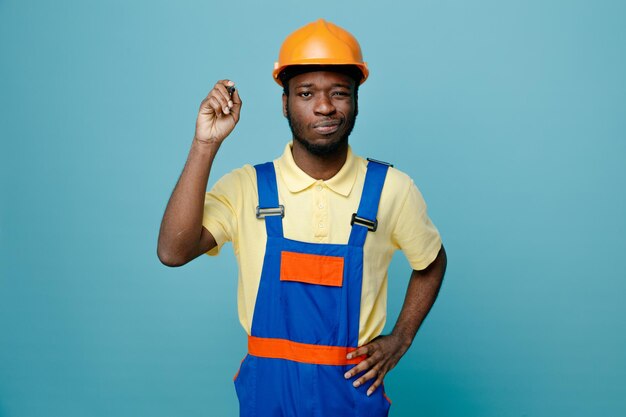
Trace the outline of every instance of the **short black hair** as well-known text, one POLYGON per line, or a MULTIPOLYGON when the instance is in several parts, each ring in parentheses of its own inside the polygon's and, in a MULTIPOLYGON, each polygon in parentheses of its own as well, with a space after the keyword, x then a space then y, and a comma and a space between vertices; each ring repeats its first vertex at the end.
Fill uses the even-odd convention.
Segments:
POLYGON ((318 71, 330 71, 344 74, 352 78, 355 82, 354 94, 356 99, 358 95, 358 88, 363 77, 361 70, 356 65, 293 65, 285 68, 279 73, 278 77, 281 82, 283 87, 283 91, 286 96, 289 96, 289 80, 298 75, 309 72, 318 71))

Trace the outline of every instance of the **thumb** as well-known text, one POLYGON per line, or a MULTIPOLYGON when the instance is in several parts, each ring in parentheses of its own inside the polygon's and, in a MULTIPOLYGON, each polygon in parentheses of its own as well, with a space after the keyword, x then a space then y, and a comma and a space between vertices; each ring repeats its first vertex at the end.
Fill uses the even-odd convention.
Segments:
POLYGON ((235 88, 231 96, 233 104, 233 107, 230 109, 233 116, 235 117, 236 121, 238 121, 240 114, 242 103, 241 98, 239 94, 239 90, 235 88))

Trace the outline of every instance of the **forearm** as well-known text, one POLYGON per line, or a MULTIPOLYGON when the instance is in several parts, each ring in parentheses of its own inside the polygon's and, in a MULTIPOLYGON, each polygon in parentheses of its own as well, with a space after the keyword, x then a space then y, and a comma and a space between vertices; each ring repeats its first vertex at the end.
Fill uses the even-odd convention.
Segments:
POLYGON ((194 138, 186 163, 167 205, 162 221, 159 235, 157 252, 160 260, 164 263, 172 266, 181 265, 197 257, 202 250, 201 246, 204 199, 208 180, 213 162, 221 143, 211 143, 201 142, 194 138))
POLYGON ((399 337, 408 350, 417 332, 433 305, 437 297, 445 272, 447 261, 445 250, 442 246, 435 260, 425 269, 421 271, 414 270, 411 275, 410 280, 403 305, 397 321, 391 334, 399 337))

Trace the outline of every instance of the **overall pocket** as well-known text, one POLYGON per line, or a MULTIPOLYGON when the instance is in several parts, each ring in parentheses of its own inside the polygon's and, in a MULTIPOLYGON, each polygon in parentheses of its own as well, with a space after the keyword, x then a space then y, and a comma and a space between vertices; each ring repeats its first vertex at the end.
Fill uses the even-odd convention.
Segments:
POLYGON ((285 251, 281 251, 280 278, 280 302, 286 326, 290 334, 290 340, 306 343, 334 345, 340 320, 340 312, 345 289, 343 285, 344 275, 344 257, 331 256, 285 251))

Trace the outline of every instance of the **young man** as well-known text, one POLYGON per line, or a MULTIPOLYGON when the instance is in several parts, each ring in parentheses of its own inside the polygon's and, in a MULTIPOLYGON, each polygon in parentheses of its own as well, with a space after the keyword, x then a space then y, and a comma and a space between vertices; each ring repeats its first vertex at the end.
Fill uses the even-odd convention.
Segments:
POLYGON ((200 106, 194 138, 188 160, 165 211, 159 237, 158 256, 165 265, 176 266, 184 264, 204 253, 215 256, 224 242, 232 240, 240 269, 238 303, 240 320, 248 335, 248 352, 235 381, 242 416, 386 416, 390 405, 381 385, 384 378, 409 348, 419 327, 435 300, 445 271, 446 256, 437 230, 428 217, 423 198, 409 177, 385 163, 365 160, 352 154, 347 142, 358 112, 358 88, 369 75, 356 39, 342 28, 321 19, 294 32, 283 43, 273 77, 283 88, 283 112, 294 136, 281 157, 273 162, 240 168, 221 178, 210 193, 205 193, 211 166, 219 147, 239 121, 242 103, 232 80, 219 81, 200 106), (387 270, 394 250, 402 249, 413 269, 402 310, 391 334, 380 336, 386 317, 387 270))

